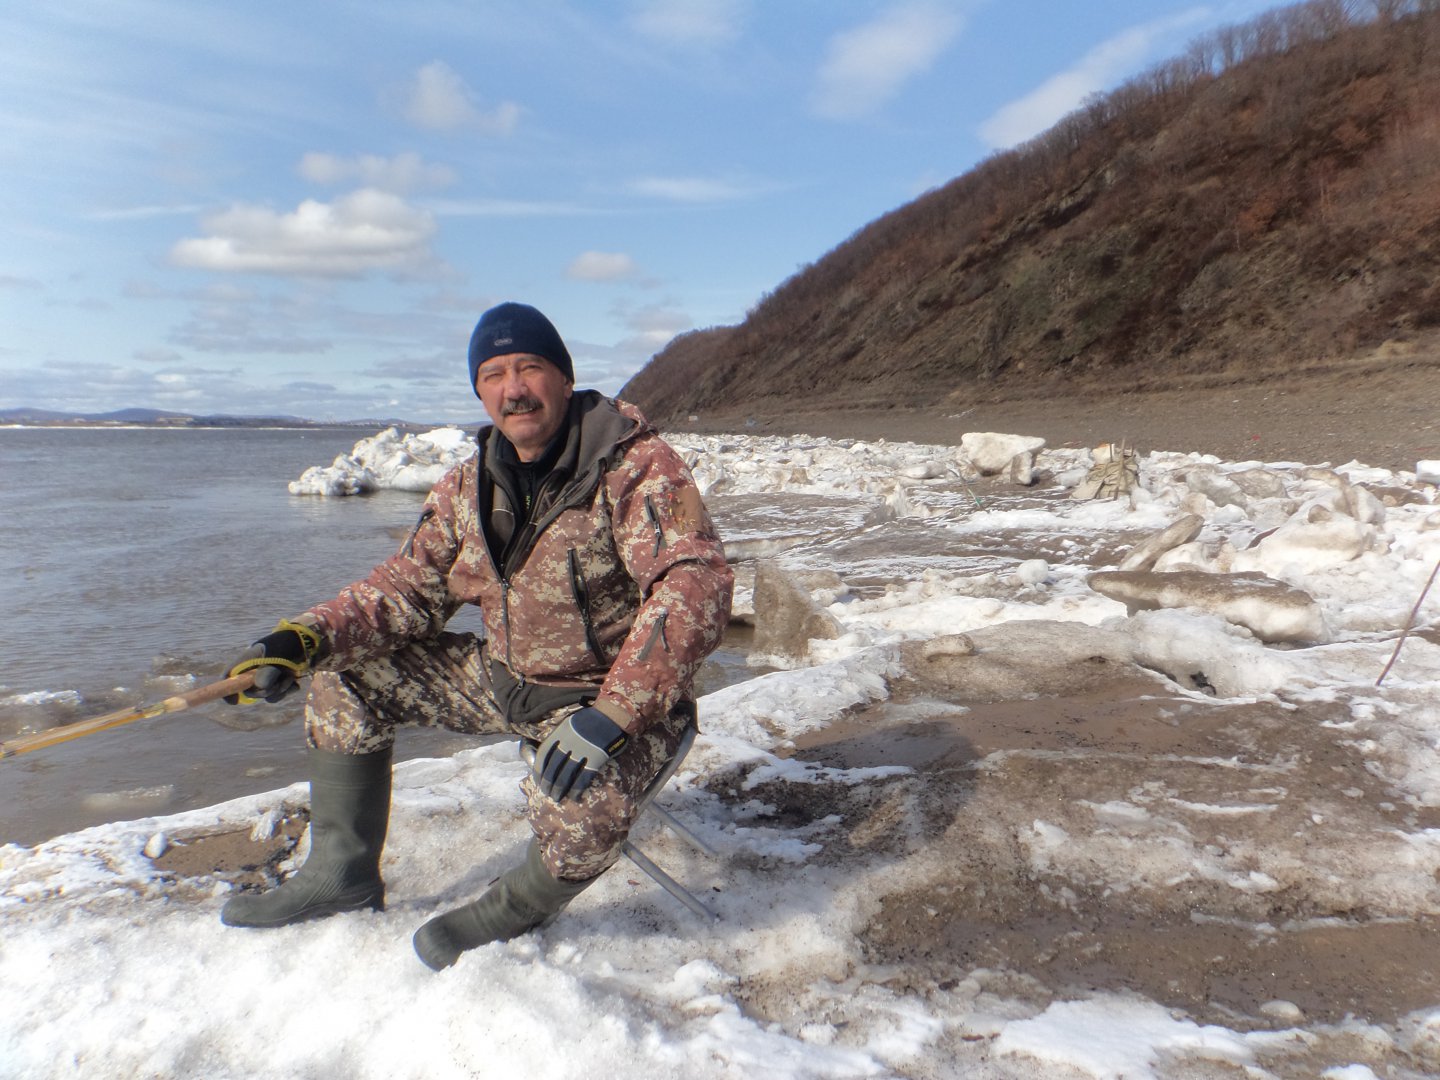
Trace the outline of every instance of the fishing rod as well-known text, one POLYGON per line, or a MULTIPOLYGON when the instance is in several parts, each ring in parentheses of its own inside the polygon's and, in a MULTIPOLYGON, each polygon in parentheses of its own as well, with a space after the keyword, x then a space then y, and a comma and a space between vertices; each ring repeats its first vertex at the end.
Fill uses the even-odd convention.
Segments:
POLYGON ((136 721, 175 713, 253 688, 256 673, 252 670, 151 704, 119 710, 97 717, 64 725, 31 735, 22 736, 0 742, 0 760, 71 740, 136 721))

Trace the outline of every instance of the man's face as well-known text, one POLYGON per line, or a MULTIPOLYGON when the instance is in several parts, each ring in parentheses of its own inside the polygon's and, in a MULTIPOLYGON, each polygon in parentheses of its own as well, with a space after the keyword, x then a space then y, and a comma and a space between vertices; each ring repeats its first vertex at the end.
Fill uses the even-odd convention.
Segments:
POLYGON ((476 377, 476 390, 492 422, 513 445, 521 461, 536 460, 564 420, 573 386, 556 366, 547 360, 530 354, 505 354, 488 359, 479 366, 476 377))

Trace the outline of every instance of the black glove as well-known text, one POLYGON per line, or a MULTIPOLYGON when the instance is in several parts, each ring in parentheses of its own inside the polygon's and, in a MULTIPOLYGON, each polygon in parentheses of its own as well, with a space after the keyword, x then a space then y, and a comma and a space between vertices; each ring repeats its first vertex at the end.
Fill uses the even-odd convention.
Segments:
POLYGON ((575 711, 563 721, 541 742, 533 762, 533 779, 544 794, 558 802, 568 797, 578 800, 600 771, 628 743, 628 734, 603 713, 592 706, 575 711))
POLYGON ((255 642, 227 672, 227 678, 249 671, 254 671, 254 686, 250 691, 228 696, 224 700, 230 704, 252 704, 262 700, 269 703, 276 703, 297 688, 299 677, 309 673, 311 663, 319 654, 321 641, 318 635, 311 627, 282 620, 274 631, 255 642))

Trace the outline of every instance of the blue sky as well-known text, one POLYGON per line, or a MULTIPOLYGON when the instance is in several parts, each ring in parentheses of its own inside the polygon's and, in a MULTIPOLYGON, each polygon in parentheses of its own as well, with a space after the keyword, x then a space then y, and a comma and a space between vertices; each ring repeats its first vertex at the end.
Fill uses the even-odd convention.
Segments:
POLYGON ((1237 0, 1198 4, 1172 0, 600 0, 592 2, 418 0, 390 3, 78 0, 11 5, 0 49, 0 403, 92 412, 137 405, 188 412, 289 413, 324 419, 394 416, 426 421, 473 421, 482 412, 465 385, 465 345, 478 314, 501 299, 533 303, 552 316, 575 356, 578 384, 613 392, 677 332, 738 321, 768 291, 875 218, 1047 127, 1085 99, 1182 52, 1192 39, 1275 5, 1237 0))

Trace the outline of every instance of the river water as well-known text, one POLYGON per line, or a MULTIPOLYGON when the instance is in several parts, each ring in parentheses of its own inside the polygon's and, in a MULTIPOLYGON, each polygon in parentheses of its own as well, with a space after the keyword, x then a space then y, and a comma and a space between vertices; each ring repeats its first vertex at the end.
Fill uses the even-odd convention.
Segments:
MULTIPOLYGON (((159 699, 220 677, 239 652, 279 620, 330 596, 392 552, 416 519, 423 496, 389 491, 361 498, 290 496, 285 485, 310 465, 327 464, 372 431, 353 428, 310 429, 0 428, 0 740, 159 699)), ((278 706, 213 706, 144 721, 0 761, 0 842, 30 843, 92 824, 192 808, 304 780, 301 704, 293 699, 278 706)), ((474 742, 442 731, 406 730, 396 748, 401 758, 449 753, 474 742)), ((746 676, 742 650, 728 645, 715 656, 701 677, 709 690, 746 676)), ((478 613, 467 609, 450 627, 478 629, 478 613)))

